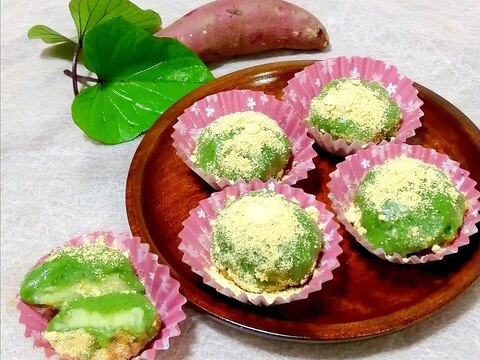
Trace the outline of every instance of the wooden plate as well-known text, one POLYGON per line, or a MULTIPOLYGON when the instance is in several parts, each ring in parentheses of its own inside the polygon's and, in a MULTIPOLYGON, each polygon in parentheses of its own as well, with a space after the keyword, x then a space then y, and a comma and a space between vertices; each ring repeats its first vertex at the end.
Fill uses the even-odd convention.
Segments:
MULTIPOLYGON (((308 299, 278 306, 262 307, 247 305, 221 295, 208 286, 181 261, 182 254, 178 249, 182 221, 188 217, 188 212, 211 194, 212 189, 187 167, 176 154, 171 139, 172 127, 183 110, 205 96, 224 90, 246 88, 258 90, 281 97, 281 90, 292 76, 312 61, 294 61, 263 65, 236 72, 218 79, 194 91, 175 104, 155 123, 142 140, 133 159, 128 177, 126 193, 127 211, 132 233, 149 243, 161 262, 170 266, 172 275, 181 285, 181 291, 190 303, 219 319, 242 328, 266 335, 304 341, 340 341, 367 338, 405 328, 435 313, 461 293, 480 276, 479 232, 471 237, 471 243, 442 261, 421 265, 396 265, 377 258, 366 251, 342 228, 344 253, 340 256, 340 267, 334 270, 334 279, 326 283, 323 290, 310 295, 308 299)), ((480 132, 470 120, 450 103, 421 85, 415 84, 424 103, 423 126, 409 142, 434 148, 460 162, 462 167, 470 171, 473 179, 480 183, 480 132)), ((311 171, 308 179, 296 184, 307 192, 314 194, 329 206, 326 184, 329 180, 329 174, 341 159, 316 148, 318 155, 315 161, 316 169, 311 171)))

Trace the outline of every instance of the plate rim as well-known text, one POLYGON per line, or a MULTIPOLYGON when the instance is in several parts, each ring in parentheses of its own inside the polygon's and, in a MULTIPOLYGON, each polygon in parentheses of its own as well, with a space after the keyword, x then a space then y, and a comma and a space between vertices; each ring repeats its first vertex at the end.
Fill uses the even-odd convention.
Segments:
MULTIPOLYGON (((330 337, 326 336, 301 336, 286 334, 281 334, 247 325, 229 318, 223 317, 198 303, 198 299, 191 295, 191 288, 196 287, 183 279, 158 249, 149 234, 147 225, 143 216, 139 216, 142 212, 142 192, 141 185, 146 165, 159 138, 174 123, 163 121, 157 121, 164 117, 168 118, 172 112, 176 112, 176 107, 172 106, 155 122, 142 139, 132 159, 127 177, 125 198, 128 221, 133 235, 138 236, 151 247, 152 251, 158 255, 159 262, 169 266, 172 276, 181 284, 180 291, 188 299, 188 303, 201 310, 220 322, 248 332, 274 339, 288 340, 312 343, 342 342, 366 339, 390 333, 406 328, 426 319, 439 311, 461 294, 480 277, 480 266, 476 275, 468 278, 460 284, 455 284, 442 299, 440 303, 426 300, 429 306, 425 305, 423 301, 412 306, 378 317, 366 320, 340 324, 321 324, 322 329, 335 328, 347 328, 342 332, 348 336, 330 337), (397 325, 378 330, 378 322, 389 318, 398 318, 397 325), (362 329, 368 328, 363 333, 349 336, 347 329, 355 326, 362 323, 362 329), (412 313, 418 316, 403 318, 404 313, 412 313), (377 324, 368 331, 370 323, 377 324), (146 228, 146 234, 141 230, 146 228)), ((228 81, 240 73, 245 77, 255 77, 277 72, 294 70, 299 71, 304 67, 311 64, 316 60, 295 60, 269 63, 238 70, 220 77, 194 90, 181 99, 176 104, 185 104, 184 109, 201 98, 196 95, 202 91, 202 97, 214 92, 210 90, 228 81)), ((480 154, 480 129, 463 113, 459 109, 442 97, 431 90, 417 83, 413 84, 421 94, 427 94, 436 107, 440 107, 454 116, 464 132, 472 134, 473 144, 480 154)), ((271 321, 280 322, 284 320, 275 319, 271 321)))

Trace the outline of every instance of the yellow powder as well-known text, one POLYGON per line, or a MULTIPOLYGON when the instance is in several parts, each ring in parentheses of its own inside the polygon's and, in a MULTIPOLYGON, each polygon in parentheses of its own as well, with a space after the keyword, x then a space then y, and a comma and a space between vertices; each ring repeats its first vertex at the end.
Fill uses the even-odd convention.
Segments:
POLYGON ((100 348, 96 349, 97 344, 94 337, 82 329, 72 330, 73 331, 61 332, 49 331, 44 333, 44 336, 55 350, 62 355, 77 359, 104 360, 127 360, 139 353, 144 346, 143 342, 138 340, 135 336, 121 332, 107 344, 106 348, 100 348))
POLYGON ((365 228, 361 225, 361 219, 362 215, 360 209, 353 203, 352 203, 345 213, 344 214, 344 215, 348 222, 352 223, 360 235, 363 235, 367 232, 365 228))
POLYGON ((402 155, 394 159, 387 160, 381 167, 382 171, 377 173, 372 183, 364 188, 365 196, 373 206, 374 210, 381 214, 383 206, 386 202, 398 203, 401 207, 414 209, 427 206, 422 201, 422 195, 435 189, 439 191, 447 194, 453 203, 458 197, 458 191, 446 181, 440 181, 442 174, 434 165, 427 164, 419 160, 402 155))
MULTIPOLYGON (((228 254, 223 254, 228 262, 234 263, 237 256, 258 257, 255 278, 261 280, 267 280, 271 269, 275 268, 282 272, 288 272, 293 265, 291 257, 285 257, 281 250, 303 235, 305 230, 295 215, 297 205, 286 200, 283 195, 278 194, 274 196, 250 196, 244 197, 227 207, 214 222, 214 230, 216 222, 221 222, 221 230, 225 237, 231 239, 232 249, 228 254), (233 258, 229 261, 228 256, 233 258)), ((247 290, 253 292, 260 292, 265 291, 252 284, 256 281, 247 282, 244 278, 249 278, 251 274, 236 274, 227 269, 224 275, 233 280, 247 290)), ((315 223, 318 217, 318 212, 310 210, 310 216, 316 215, 315 223)))
POLYGON ((144 344, 136 339, 134 336, 122 332, 115 337, 105 348, 98 349, 95 353, 90 360, 126 360, 139 353, 144 346, 144 344))
POLYGON ((112 264, 124 261, 126 256, 117 249, 112 248, 105 245, 103 238, 100 238, 94 243, 87 242, 80 246, 76 247, 66 247, 57 251, 48 257, 46 261, 51 261, 58 257, 58 256, 67 255, 75 259, 81 263, 91 263, 96 262, 106 264, 112 264))
POLYGON ((337 118, 348 118, 362 128, 370 130, 376 133, 382 129, 385 115, 385 102, 378 98, 373 91, 363 85, 360 80, 354 79, 339 83, 336 87, 329 89, 328 94, 322 98, 314 98, 311 103, 311 111, 319 115, 324 118, 336 119, 337 118))
MULTIPOLYGON (((312 220, 313 222, 317 223, 320 213, 318 209, 317 208, 313 206, 310 206, 303 210, 305 210, 305 211, 312 220)), ((323 226, 319 226, 320 230, 324 229, 323 228, 323 226)))
POLYGON ((272 261, 270 265, 279 260, 281 255, 278 248, 295 237, 299 230, 301 225, 293 213, 292 209, 288 207, 285 200, 281 194, 273 197, 251 196, 242 198, 223 211, 220 217, 225 230, 226 235, 236 244, 235 252, 243 253, 252 251, 259 251, 264 253, 266 257, 272 261), (262 229, 261 233, 257 229, 262 229))
MULTIPOLYGON (((233 281, 227 277, 216 267, 212 266, 208 271, 209 275, 219 284, 223 287, 231 290, 234 296, 238 296, 239 294, 244 293, 251 302, 260 295, 254 292, 247 292, 242 288, 241 288, 233 281)), ((270 304, 278 298, 287 298, 301 291, 303 287, 292 287, 281 291, 276 291, 267 293, 263 292, 261 295, 265 298, 266 302, 270 304)), ((314 277, 317 271, 317 270, 315 269, 313 273, 314 277)))
MULTIPOLYGON (((257 112, 249 111, 244 112, 239 112, 223 116, 219 118, 207 126, 203 132, 206 141, 217 138, 226 133, 235 132, 235 136, 230 139, 224 140, 223 145, 217 155, 218 161, 218 166, 224 169, 228 172, 233 172, 237 171, 246 174, 252 174, 257 166, 258 158, 263 157, 263 150, 265 147, 273 149, 276 152, 283 152, 287 151, 285 144, 279 139, 285 136, 284 132, 276 122, 266 115, 257 112)), ((191 158, 195 160, 199 157, 195 152, 191 158)))
POLYGON ((45 338, 57 352, 63 355, 74 358, 88 358, 90 354, 91 348, 95 343, 94 337, 82 329, 65 332, 48 331, 43 334, 45 338))

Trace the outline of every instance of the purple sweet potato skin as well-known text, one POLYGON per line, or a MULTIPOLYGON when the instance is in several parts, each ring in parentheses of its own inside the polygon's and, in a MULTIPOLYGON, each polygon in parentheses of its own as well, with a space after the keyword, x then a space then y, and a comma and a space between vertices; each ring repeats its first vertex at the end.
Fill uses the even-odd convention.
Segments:
POLYGON ((328 35, 324 27, 317 18, 307 11, 293 4, 280 0, 217 0, 202 6, 190 12, 169 26, 154 34, 159 37, 169 37, 176 38, 197 53, 202 60, 207 62, 219 60, 239 55, 250 54, 267 50, 278 49, 323 50, 328 44, 328 35))

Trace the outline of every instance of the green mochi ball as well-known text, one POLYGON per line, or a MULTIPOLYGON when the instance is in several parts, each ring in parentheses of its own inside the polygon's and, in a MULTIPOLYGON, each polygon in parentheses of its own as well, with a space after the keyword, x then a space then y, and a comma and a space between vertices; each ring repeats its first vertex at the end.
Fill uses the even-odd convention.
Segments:
POLYGON ((79 298, 72 300, 65 304, 49 323, 44 334, 46 338, 59 353, 79 359, 104 358, 114 359, 129 359, 140 351, 158 332, 160 325, 157 315, 155 306, 143 295, 135 293, 110 293, 105 295, 94 297, 79 298))
POLYGON ((362 236, 375 248, 382 248, 387 255, 399 254, 404 257, 425 250, 433 251, 438 250, 445 243, 453 239, 463 222, 463 218, 467 208, 467 203, 464 195, 457 190, 450 179, 435 166, 402 155, 401 157, 388 161, 381 165, 373 167, 361 181, 356 192, 352 205, 346 214, 346 218, 353 223, 362 236))
POLYGON ((286 135, 276 122, 267 116, 256 112, 249 111, 230 114, 219 118, 205 127, 200 134, 193 158, 194 162, 207 173, 219 178, 224 178, 234 181, 241 179, 248 181, 257 178, 265 181, 271 178, 281 178, 291 155, 291 146, 286 135))
POLYGON ((317 213, 313 216, 294 202, 286 199, 283 195, 267 190, 257 190, 244 195, 240 198, 235 200, 219 213, 218 217, 213 221, 211 256, 214 264, 221 274, 232 281, 245 291, 256 293, 281 291, 293 287, 302 285, 312 273, 322 246, 322 233, 316 221, 317 213))
POLYGON ((128 258, 116 249, 108 247, 101 243, 86 243, 78 247, 66 247, 50 255, 43 263, 36 266, 26 275, 20 289, 20 297, 24 302, 35 305, 41 305, 58 308, 68 301, 78 297, 103 295, 112 292, 133 292, 144 293, 144 287, 137 277, 128 258))
POLYGON ((320 93, 310 103, 309 122, 321 132, 330 134, 334 140, 341 138, 349 144, 358 141, 362 144, 372 142, 376 143, 394 136, 402 117, 400 108, 381 85, 375 82, 355 79, 343 78, 330 81, 320 93))

